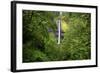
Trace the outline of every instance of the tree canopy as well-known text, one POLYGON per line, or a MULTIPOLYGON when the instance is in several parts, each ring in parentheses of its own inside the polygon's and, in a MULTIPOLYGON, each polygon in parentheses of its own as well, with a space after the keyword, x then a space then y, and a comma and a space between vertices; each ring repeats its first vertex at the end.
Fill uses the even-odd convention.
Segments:
POLYGON ((87 13, 63 12, 61 18, 61 29, 63 33, 62 34, 63 38, 61 38, 61 42, 58 46, 57 41, 57 35, 56 37, 57 29, 58 29, 57 26, 56 22, 59 18, 59 12, 49 11, 43 11, 27 10, 23 10, 23 44, 23 62, 34 62, 51 61, 55 61, 72 60, 79 60, 90 59, 91 57, 91 24, 90 26, 91 22, 90 20, 91 16, 89 13, 87 13))

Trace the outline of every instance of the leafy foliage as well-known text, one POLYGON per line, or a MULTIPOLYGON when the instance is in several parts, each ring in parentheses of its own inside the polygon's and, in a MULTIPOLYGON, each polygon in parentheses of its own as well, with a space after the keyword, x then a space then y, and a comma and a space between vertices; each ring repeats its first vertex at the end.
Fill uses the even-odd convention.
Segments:
POLYGON ((57 38, 55 34, 57 29, 57 25, 56 22, 59 17, 59 12, 41 11, 35 11, 27 10, 23 10, 23 62, 34 62, 55 61, 72 60, 79 60, 90 59, 91 57, 91 36, 91 31, 90 27, 91 21, 90 22, 91 15, 88 13, 83 13, 67 12, 63 12, 61 19, 63 25, 64 22, 64 27, 61 28, 65 31, 64 32, 63 38, 61 38, 61 43, 59 44, 57 44, 57 38), (51 32, 47 31, 50 30, 49 29, 53 31, 51 32))

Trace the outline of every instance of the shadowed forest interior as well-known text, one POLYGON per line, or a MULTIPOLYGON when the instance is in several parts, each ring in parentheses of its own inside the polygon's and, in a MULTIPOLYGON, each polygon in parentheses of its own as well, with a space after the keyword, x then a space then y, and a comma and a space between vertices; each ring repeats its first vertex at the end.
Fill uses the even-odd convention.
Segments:
POLYGON ((60 61, 77 60, 82 60, 91 59, 91 15, 90 13, 86 13, 70 12, 62 12, 61 16, 60 13, 61 12, 53 11, 42 11, 28 10, 24 10, 22 11, 23 27, 23 52, 22 50, 23 57, 22 59, 23 63, 34 62, 38 62, 55 61, 60 61), (58 30, 59 19, 60 21, 60 42, 58 45, 59 28, 58 30))

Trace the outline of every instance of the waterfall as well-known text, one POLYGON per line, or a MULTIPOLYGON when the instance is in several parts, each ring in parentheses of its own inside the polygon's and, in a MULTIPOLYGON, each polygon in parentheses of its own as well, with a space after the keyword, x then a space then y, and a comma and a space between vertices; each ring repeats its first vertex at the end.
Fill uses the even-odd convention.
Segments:
POLYGON ((61 20, 62 12, 59 12, 59 17, 57 25, 58 25, 58 44, 60 44, 60 39, 61 41, 60 37, 61 39, 61 20))

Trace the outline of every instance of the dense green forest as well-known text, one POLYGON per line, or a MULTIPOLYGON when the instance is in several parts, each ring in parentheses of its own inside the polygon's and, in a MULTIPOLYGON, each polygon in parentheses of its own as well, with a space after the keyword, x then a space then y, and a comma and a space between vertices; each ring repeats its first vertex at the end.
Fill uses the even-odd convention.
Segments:
POLYGON ((41 11, 23 10, 22 15, 23 13, 23 62, 36 62, 53 61, 78 60, 90 59, 91 57, 91 25, 90 25, 91 23, 90 18, 91 20, 91 15, 89 13, 85 13, 67 12, 62 12, 62 14, 60 17, 59 12, 47 11, 41 11), (57 22, 60 18, 61 22, 61 40, 60 44, 57 44, 58 29, 57 22))

